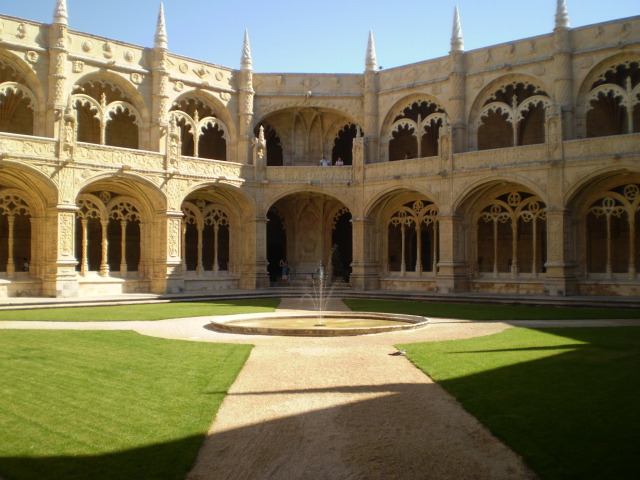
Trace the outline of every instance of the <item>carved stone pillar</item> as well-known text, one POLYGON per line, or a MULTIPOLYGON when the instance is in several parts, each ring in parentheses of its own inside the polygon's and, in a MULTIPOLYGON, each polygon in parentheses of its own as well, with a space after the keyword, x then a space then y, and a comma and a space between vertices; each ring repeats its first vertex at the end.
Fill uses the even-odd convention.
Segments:
POLYGON ((464 227, 463 218, 457 214, 438 214, 439 232, 439 251, 438 274, 436 278, 436 284, 438 292, 448 293, 463 292, 468 290, 468 265, 466 259, 464 227))
POLYGON ((75 269, 77 261, 74 255, 76 213, 78 209, 77 205, 59 204, 56 209, 51 210, 48 224, 50 241, 47 256, 55 261, 49 262, 43 281, 43 295, 48 296, 66 298, 78 296, 78 277, 75 269))
POLYGON ((548 207, 546 211, 547 225, 547 260, 545 264, 546 273, 545 278, 545 291, 548 295, 561 296, 574 295, 578 293, 578 284, 576 276, 576 264, 572 249, 571 232, 571 210, 561 207, 548 207))
POLYGON ((450 52, 450 59, 451 71, 449 80, 450 88, 449 107, 448 111, 451 127, 453 153, 459 153, 464 152, 468 149, 467 132, 467 124, 465 115, 466 93, 466 55, 464 51, 455 50, 450 52))
POLYGON ((269 284, 269 277, 267 269, 268 264, 267 257, 267 225, 268 219, 264 216, 260 216, 253 218, 244 218, 241 220, 242 230, 238 229, 230 231, 231 243, 233 245, 232 256, 236 259, 240 266, 239 288, 244 289, 268 288, 269 284), (235 239, 242 239, 243 243, 232 241, 235 239), (246 252, 246 255, 238 254, 238 252, 246 252))
POLYGON ((379 266, 374 260, 375 245, 377 238, 374 221, 368 218, 354 217, 352 220, 353 250, 352 271, 350 278, 350 282, 353 288, 363 290, 377 289, 380 285, 379 266))
POLYGON ((107 231, 109 220, 107 219, 101 219, 100 221, 102 229, 101 255, 101 261, 99 275, 105 277, 109 275, 108 250, 108 238, 107 231))
POLYGON ((8 236, 7 259, 6 270, 8 278, 13 278, 15 272, 14 249, 14 228, 15 216, 12 214, 7 216, 8 230, 8 236))
POLYGON ((379 84, 378 73, 375 71, 366 71, 364 75, 364 123, 363 127, 367 146, 365 162, 369 164, 381 161, 380 157, 382 156, 379 151, 379 116, 378 112, 379 108, 378 96, 379 84))
POLYGON ((127 275, 127 270, 128 268, 126 260, 126 234, 127 220, 121 220, 121 254, 120 269, 120 273, 123 278, 127 275))
POLYGON ((88 218, 81 218, 82 236, 82 241, 81 264, 81 268, 80 272, 84 278, 89 270, 88 259, 88 218))
POLYGON ((45 123, 45 136, 58 139, 63 110, 66 104, 66 94, 65 89, 68 52, 67 43, 68 27, 66 22, 53 23, 50 28, 49 46, 48 101, 46 108, 45 123))
POLYGON ((183 262, 186 264, 184 258, 185 247, 183 241, 186 230, 183 221, 184 214, 180 211, 170 211, 166 213, 167 236, 167 249, 166 266, 165 270, 166 274, 166 285, 165 289, 166 293, 176 293, 183 292, 185 288, 183 269, 183 262))
POLYGON ((573 90, 574 83, 573 78, 573 66, 571 36, 571 30, 568 28, 559 27, 554 30, 553 37, 555 51, 554 56, 554 67, 555 77, 553 89, 553 96, 557 104, 561 110, 563 131, 562 136, 565 140, 576 139, 575 124, 575 110, 573 90))

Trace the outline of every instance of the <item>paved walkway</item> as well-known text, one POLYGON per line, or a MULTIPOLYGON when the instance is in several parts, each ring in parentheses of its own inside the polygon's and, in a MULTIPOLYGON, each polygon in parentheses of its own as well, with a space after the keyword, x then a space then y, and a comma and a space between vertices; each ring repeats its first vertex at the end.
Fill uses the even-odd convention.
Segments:
MULTIPOLYGON (((199 454, 197 462, 188 478, 192 480, 249 479, 429 479, 522 479, 535 478, 518 457, 495 438, 440 387, 417 369, 405 357, 392 355, 398 343, 474 337, 500 332, 514 324, 536 326, 540 322, 478 322, 438 319, 424 329, 356 337, 316 338, 249 336, 219 333, 206 329, 207 317, 151 322, 97 322, 75 323, 37 322, 0 322, 0 328, 24 328, 118 330, 134 330, 146 335, 196 341, 250 343, 256 345, 247 363, 223 403, 199 454)), ((279 307, 285 310, 309 310, 308 301, 286 298, 279 307)), ((626 325, 637 321, 582 321, 580 325, 626 325)), ((347 309, 342 302, 336 300, 329 309, 347 309)), ((569 325, 565 322, 546 322, 545 326, 569 325)))

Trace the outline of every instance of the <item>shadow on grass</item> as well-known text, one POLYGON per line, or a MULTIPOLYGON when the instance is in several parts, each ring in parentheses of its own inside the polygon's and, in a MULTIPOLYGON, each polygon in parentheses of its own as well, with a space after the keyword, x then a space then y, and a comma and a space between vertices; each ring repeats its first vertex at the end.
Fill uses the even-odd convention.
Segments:
MULTIPOLYGON (((267 396, 263 408, 275 413, 271 419, 227 429, 206 437, 196 467, 187 478, 202 480, 279 478, 388 478, 399 479, 432 478, 467 478, 470 471, 476 479, 507 478, 515 472, 518 478, 528 478, 518 458, 493 439, 487 431, 457 405, 439 386, 429 383, 397 383, 384 385, 348 385, 335 387, 248 393, 267 396), (308 398, 308 412, 291 414, 289 405, 308 398), (293 397, 281 397, 291 393, 293 397)), ((41 458, 0 458, 0 477, 11 480, 183 480, 203 437, 190 438, 105 455, 73 457, 65 456, 41 458)))
POLYGON ((92 456, 18 457, 14 458, 0 457, 0 476, 6 480, 165 480, 182 480, 194 462, 205 435, 201 435, 124 451, 92 456))
POLYGON ((427 353, 429 345, 424 343, 424 358, 418 350, 414 359, 411 345, 403 345, 409 352, 409 356, 462 403, 465 409, 490 428, 492 432, 523 457, 542 478, 636 478, 640 467, 640 438, 640 417, 638 410, 640 399, 640 328, 579 328, 535 329, 539 332, 551 334, 561 342, 560 336, 581 343, 530 347, 494 349, 500 341, 486 341, 487 350, 477 349, 478 343, 469 342, 469 350, 463 351, 464 340, 448 347, 446 342, 437 343, 438 353, 427 353), (437 362, 459 363, 453 369, 437 362), (543 355, 547 351, 559 350, 557 354, 543 355))

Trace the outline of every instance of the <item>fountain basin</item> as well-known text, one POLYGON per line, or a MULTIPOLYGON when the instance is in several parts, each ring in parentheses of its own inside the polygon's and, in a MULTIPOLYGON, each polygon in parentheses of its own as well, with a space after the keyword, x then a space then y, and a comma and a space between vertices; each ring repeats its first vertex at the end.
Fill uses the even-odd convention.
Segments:
POLYGON ((326 311, 321 314, 317 312, 297 312, 281 312, 241 315, 233 315, 218 317, 210 322, 209 328, 221 332, 257 335, 299 336, 354 336, 416 329, 425 327, 429 323, 426 317, 397 314, 358 312, 326 311))

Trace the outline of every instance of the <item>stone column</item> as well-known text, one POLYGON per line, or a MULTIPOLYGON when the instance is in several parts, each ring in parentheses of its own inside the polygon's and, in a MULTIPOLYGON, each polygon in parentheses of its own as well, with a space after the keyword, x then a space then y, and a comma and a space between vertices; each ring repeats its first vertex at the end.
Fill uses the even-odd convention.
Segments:
POLYGON ((545 264, 546 271, 545 280, 545 293, 549 295, 558 296, 574 295, 578 293, 578 284, 576 276, 576 265, 571 246, 571 233, 572 223, 570 210, 563 207, 548 207, 546 211, 547 223, 547 260, 545 264))
POLYGON ((56 259, 52 262, 48 262, 43 281, 43 296, 66 298, 77 297, 79 293, 78 284, 78 277, 75 269, 77 261, 74 255, 76 213, 78 209, 77 205, 59 204, 51 213, 49 225, 49 249, 46 256, 56 259))
POLYGON ((573 91, 574 87, 573 72, 573 60, 572 55, 571 32, 565 5, 563 14, 563 8, 559 5, 558 12, 556 15, 556 27, 553 33, 553 41, 554 51, 553 66, 555 74, 555 78, 553 86, 553 95, 555 102, 561 109, 563 130, 562 135, 563 139, 568 140, 576 138, 575 125, 575 109, 573 91))
POLYGON ((45 136, 58 139, 60 126, 62 119, 62 113, 67 103, 66 98, 67 93, 65 89, 67 70, 68 49, 67 46, 68 26, 66 21, 66 17, 54 17, 54 23, 50 26, 49 33, 49 61, 48 84, 48 102, 46 107, 45 124, 45 136))
POLYGON ((462 216, 454 214, 441 214, 438 215, 439 227, 439 246, 440 258, 438 264, 438 274, 436 278, 436 284, 438 292, 447 293, 463 292, 468 290, 468 264, 466 260, 464 225, 462 216))
POLYGON ((374 260, 374 247, 376 238, 374 221, 368 218, 360 217, 353 217, 352 222, 353 248, 352 272, 350 278, 350 282, 353 288, 360 290, 369 290, 379 288, 380 284, 378 265, 374 260))
POLYGON ((459 153, 467 151, 468 147, 467 135, 467 125, 465 112, 466 100, 466 55, 465 51, 455 50, 450 52, 450 60, 451 69, 449 82, 450 88, 449 106, 448 113, 451 126, 451 130, 453 153, 459 153))
MULTIPOLYGON (((267 255, 267 224, 268 220, 266 216, 261 216, 254 218, 247 218, 243 219, 243 229, 247 228, 245 237, 251 238, 255 241, 248 240, 249 243, 244 246, 249 256, 245 258, 241 269, 240 288, 244 289, 267 288, 269 285, 269 277, 267 269, 268 264, 267 255)), ((237 245, 236 248, 242 249, 243 245, 237 245)))
POLYGON ((378 75, 377 71, 369 70, 364 73, 365 84, 364 89, 364 123, 363 127, 364 131, 365 139, 367 145, 365 163, 369 164, 380 162, 379 142, 378 93, 378 75))
POLYGON ((184 215, 182 211, 168 211, 166 214, 167 241, 166 266, 165 270, 166 274, 166 282, 165 293, 179 293, 184 291, 185 287, 183 268, 183 253, 185 249, 183 242, 183 219, 184 215))

